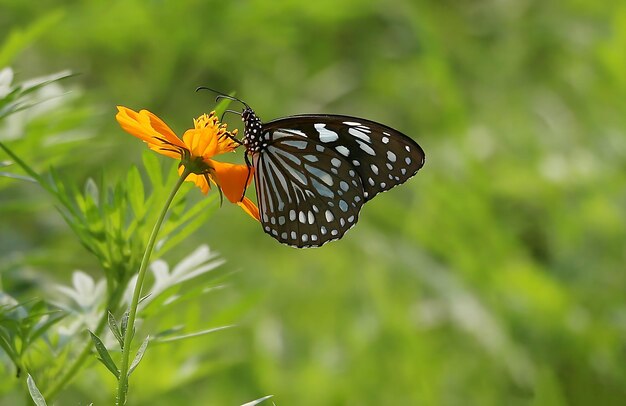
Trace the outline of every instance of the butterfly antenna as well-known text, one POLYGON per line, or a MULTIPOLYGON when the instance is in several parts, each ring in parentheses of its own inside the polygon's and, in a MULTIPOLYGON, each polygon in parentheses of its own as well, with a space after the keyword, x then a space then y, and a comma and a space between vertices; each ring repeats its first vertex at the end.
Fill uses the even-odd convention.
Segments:
POLYGON ((228 109, 226 109, 223 113, 220 119, 220 121, 223 121, 223 119, 226 113, 232 113, 240 116, 243 114, 240 112, 228 109))
POLYGON ((226 99, 238 102, 240 103, 248 109, 250 109, 249 105, 243 101, 233 96, 228 95, 222 92, 203 86, 201 86, 196 88, 196 92, 200 91, 201 90, 207 90, 217 94, 218 95, 215 100, 218 101, 221 99, 226 99))

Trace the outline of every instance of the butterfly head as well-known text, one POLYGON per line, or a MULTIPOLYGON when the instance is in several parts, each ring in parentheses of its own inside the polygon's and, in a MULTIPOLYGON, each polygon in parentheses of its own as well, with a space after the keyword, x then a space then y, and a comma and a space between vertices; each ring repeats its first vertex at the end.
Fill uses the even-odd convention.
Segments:
POLYGON ((261 121, 250 107, 246 106, 241 115, 244 123, 244 137, 243 142, 247 149, 252 152, 259 152, 263 146, 262 131, 262 125, 261 121))

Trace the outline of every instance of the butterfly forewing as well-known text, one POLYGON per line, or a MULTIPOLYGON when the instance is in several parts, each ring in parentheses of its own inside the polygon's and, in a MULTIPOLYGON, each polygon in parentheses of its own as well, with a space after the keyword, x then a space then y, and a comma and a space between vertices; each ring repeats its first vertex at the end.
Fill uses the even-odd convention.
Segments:
POLYGON ((263 124, 263 131, 288 133, 315 141, 349 164, 359 174, 363 187, 363 194, 366 201, 378 194, 404 182, 415 174, 424 164, 425 154, 421 147, 409 137, 387 126, 366 119, 337 115, 297 115, 268 122, 263 124))
POLYGON ((267 145, 259 152, 252 155, 255 171, 255 181, 261 220, 264 231, 283 243, 298 247, 315 247, 339 238, 357 222, 359 212, 365 200, 361 178, 355 169, 333 148, 313 138, 309 138, 287 130, 265 130, 267 145))

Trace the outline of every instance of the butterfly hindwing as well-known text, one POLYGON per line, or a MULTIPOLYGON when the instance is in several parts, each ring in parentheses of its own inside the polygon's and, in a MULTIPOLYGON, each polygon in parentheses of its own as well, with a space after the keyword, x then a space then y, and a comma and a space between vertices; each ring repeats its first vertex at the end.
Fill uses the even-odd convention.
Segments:
POLYGON ((262 132, 268 135, 267 144, 261 151, 252 155, 253 165, 255 169, 255 181, 261 221, 264 231, 283 243, 298 247, 315 247, 342 237, 344 233, 356 223, 361 208, 365 200, 361 179, 358 173, 338 152, 317 140, 286 131, 269 130, 262 132))
POLYGON ((353 167, 361 179, 363 185, 365 201, 369 200, 378 194, 404 182, 414 175, 424 164, 425 156, 424 152, 418 144, 410 138, 396 130, 382 124, 365 119, 339 115, 297 115, 271 121, 263 124, 263 132, 273 132, 277 131, 286 132, 313 140, 333 151, 353 167))

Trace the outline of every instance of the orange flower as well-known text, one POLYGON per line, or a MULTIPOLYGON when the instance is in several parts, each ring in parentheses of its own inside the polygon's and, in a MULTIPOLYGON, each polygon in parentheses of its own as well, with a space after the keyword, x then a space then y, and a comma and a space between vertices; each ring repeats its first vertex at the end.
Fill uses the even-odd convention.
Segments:
POLYGON ((245 165, 241 165, 219 162, 211 159, 216 155, 234 151, 239 144, 233 140, 232 136, 236 135, 237 131, 228 132, 225 124, 220 124, 214 112, 205 114, 194 120, 194 128, 187 130, 183 135, 182 140, 157 116, 145 109, 137 112, 122 106, 117 106, 118 112, 116 116, 117 121, 125 131, 144 141, 149 148, 161 154, 172 158, 181 160, 178 171, 181 176, 186 168, 192 172, 184 180, 194 182, 206 195, 213 182, 230 202, 238 204, 244 211, 259 221, 259 212, 257 206, 247 197, 242 197, 246 187, 251 183, 253 175, 252 170, 245 165))

